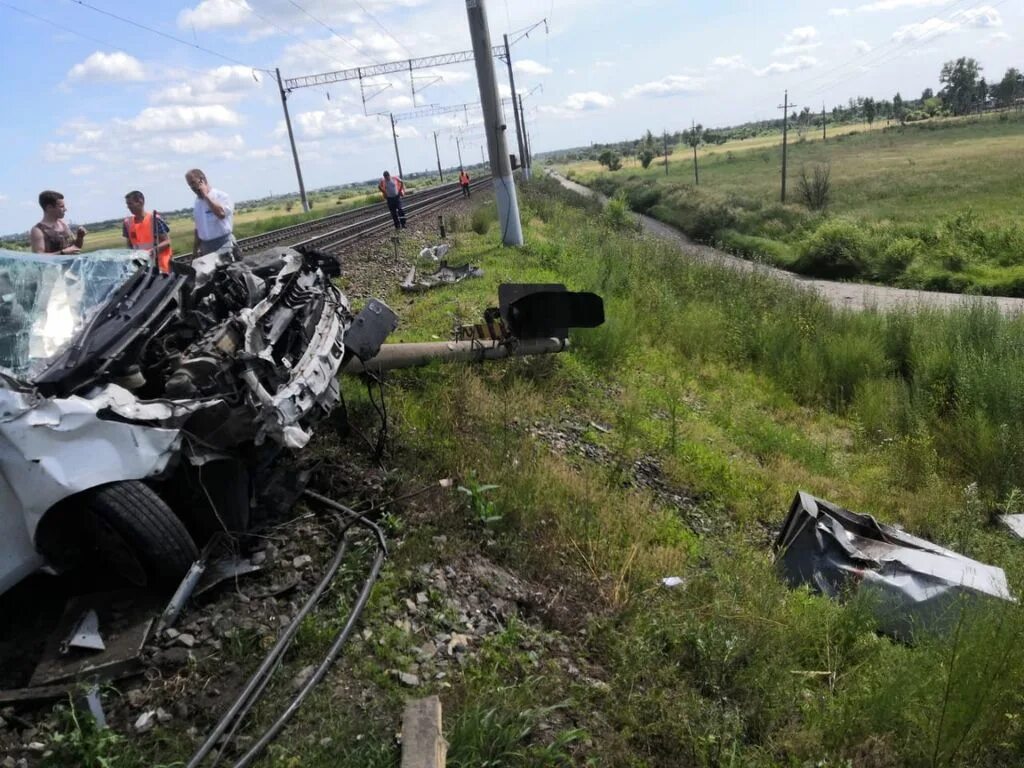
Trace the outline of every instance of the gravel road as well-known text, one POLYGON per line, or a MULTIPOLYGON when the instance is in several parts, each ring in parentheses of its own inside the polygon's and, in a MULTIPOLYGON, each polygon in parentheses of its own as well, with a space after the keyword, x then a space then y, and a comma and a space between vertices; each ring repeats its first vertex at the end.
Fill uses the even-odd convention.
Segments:
MULTIPOLYGON (((858 311, 869 309, 881 310, 934 308, 950 309, 979 304, 996 306, 1003 314, 1014 315, 1024 311, 1024 299, 1004 297, 977 296, 896 288, 860 283, 830 281, 810 278, 733 256, 716 248, 695 243, 676 229, 646 215, 635 214, 640 221, 643 231, 652 236, 675 243, 686 256, 701 262, 715 264, 742 271, 755 271, 799 287, 817 292, 833 306, 858 311)), ((565 187, 582 195, 593 196, 607 203, 607 197, 549 170, 550 175, 565 187)))

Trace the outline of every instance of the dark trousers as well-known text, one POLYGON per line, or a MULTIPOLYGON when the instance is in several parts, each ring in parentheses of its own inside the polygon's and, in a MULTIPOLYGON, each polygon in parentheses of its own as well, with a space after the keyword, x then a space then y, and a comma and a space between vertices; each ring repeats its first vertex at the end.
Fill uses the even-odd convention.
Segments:
POLYGON ((461 185, 461 186, 463 194, 465 197, 470 197, 470 188, 468 184, 461 185))
POLYGON ((396 229, 402 228, 406 228, 406 217, 400 196, 385 198, 396 229))

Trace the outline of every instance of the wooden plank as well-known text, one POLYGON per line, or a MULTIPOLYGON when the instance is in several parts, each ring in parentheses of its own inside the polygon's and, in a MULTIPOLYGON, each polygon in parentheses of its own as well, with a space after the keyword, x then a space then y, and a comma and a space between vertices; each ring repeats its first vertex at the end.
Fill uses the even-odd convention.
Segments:
POLYGON ((402 751, 401 768, 445 768, 446 762, 447 744, 442 734, 442 710, 440 700, 436 695, 420 699, 410 700, 406 703, 402 723, 402 751))

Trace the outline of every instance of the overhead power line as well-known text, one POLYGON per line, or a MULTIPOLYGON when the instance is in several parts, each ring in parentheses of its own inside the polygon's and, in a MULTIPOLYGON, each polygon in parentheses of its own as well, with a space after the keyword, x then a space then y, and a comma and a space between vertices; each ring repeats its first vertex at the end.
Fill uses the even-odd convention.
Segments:
POLYGON ((363 58, 373 62, 373 59, 364 51, 338 32, 330 25, 311 13, 302 6, 293 0, 288 0, 289 3, 309 18, 330 32, 346 45, 357 53, 363 58))
POLYGON ((198 44, 184 40, 175 36, 97 7, 83 0, 68 0, 93 11, 180 44, 203 52, 216 57, 247 68, 273 74, 272 70, 262 67, 257 67, 198 44))
MULTIPOLYGON (((38 21, 80 38, 94 43, 110 51, 122 53, 134 57, 141 54, 131 51, 123 47, 84 33, 78 30, 47 18, 10 4, 4 0, 0 0, 0 5, 34 20, 38 21)), ((208 71, 185 66, 181 66, 177 68, 199 75, 208 75, 208 71)), ((265 71, 255 68, 251 68, 255 71, 265 71)))
POLYGON ((363 12, 379 27, 383 30, 385 34, 393 40, 408 54, 412 56, 411 51, 376 18, 359 0, 355 0, 356 3, 363 12))

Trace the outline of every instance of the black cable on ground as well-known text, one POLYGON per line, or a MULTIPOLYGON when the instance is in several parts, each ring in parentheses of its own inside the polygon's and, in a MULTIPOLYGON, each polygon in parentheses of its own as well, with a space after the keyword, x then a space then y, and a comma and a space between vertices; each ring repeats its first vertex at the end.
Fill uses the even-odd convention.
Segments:
MULTIPOLYGON (((320 504, 345 515, 349 520, 341 527, 339 545, 335 555, 318 585, 248 681, 238 696, 189 761, 188 768, 197 768, 214 749, 218 740, 226 734, 229 743, 245 716, 260 698, 303 622, 335 579, 349 547, 348 531, 354 526, 361 526, 373 533, 377 543, 377 551, 368 576, 345 625, 338 634, 328 653, 315 672, 278 718, 263 734, 252 748, 235 764, 236 768, 248 767, 276 736, 292 716, 315 685, 322 679, 348 639, 368 600, 387 552, 385 539, 379 527, 364 516, 339 503, 308 490, 303 494, 320 504)), ((218 761, 227 744, 221 748, 214 762, 218 761)))

